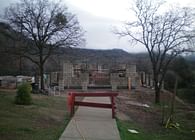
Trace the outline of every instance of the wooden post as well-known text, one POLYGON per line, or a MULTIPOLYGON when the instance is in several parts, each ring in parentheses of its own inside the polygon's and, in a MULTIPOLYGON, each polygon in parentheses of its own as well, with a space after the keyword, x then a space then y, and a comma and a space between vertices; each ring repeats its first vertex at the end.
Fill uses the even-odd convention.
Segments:
POLYGON ((112 108, 112 118, 115 118, 115 107, 114 98, 115 97, 111 96, 111 100, 112 108))
POLYGON ((70 96, 69 95, 70 99, 69 97, 70 101, 69 99, 70 107, 70 112, 71 118, 74 114, 74 107, 75 105, 80 106, 98 107, 101 108, 111 108, 112 110, 112 118, 116 117, 115 116, 115 107, 114 96, 115 98, 118 94, 118 93, 102 92, 96 93, 98 92, 92 93, 82 93, 74 92, 69 94, 70 96), (75 97, 110 97, 111 102, 110 104, 100 103, 88 102, 76 101, 75 97))
POLYGON ((72 94, 72 109, 71 116, 75 115, 74 114, 75 109, 74 108, 75 100, 75 96, 76 95, 72 94))
POLYGON ((131 90, 131 79, 132 78, 128 77, 128 84, 129 94, 131 90))

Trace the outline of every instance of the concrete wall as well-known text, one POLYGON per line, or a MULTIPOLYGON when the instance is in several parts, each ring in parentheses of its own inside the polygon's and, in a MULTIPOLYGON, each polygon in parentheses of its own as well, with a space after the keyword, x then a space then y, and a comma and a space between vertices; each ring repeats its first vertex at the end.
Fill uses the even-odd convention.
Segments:
POLYGON ((0 79, 0 87, 3 88, 11 89, 15 89, 17 85, 17 78, 13 76, 1 76, 0 79))
MULTIPOLYGON (((80 71, 77 70, 77 72, 75 75, 74 71, 75 73, 74 65, 68 62, 65 62, 63 66, 63 76, 64 86, 69 88, 70 87, 82 87, 85 91, 89 83, 89 73, 80 71)), ((78 69, 76 64, 75 68, 78 69)))
POLYGON ((32 77, 28 76, 15 76, 17 77, 13 76, 0 76, 0 88, 11 89, 15 89, 15 88, 23 83, 27 83, 25 82, 31 83, 32 81, 32 77))
MULTIPOLYGON (((53 82, 57 82, 57 84, 60 80, 61 85, 63 85, 66 87, 82 87, 84 91, 85 89, 86 91, 88 84, 89 86, 89 73, 90 69, 82 71, 84 70, 78 65, 73 65, 73 64, 69 62, 65 62, 63 65, 63 71, 60 73, 62 73, 61 77, 59 74, 53 73, 51 76, 51 81, 53 82)), ((117 88, 124 87, 128 87, 128 79, 131 79, 131 85, 132 87, 136 87, 140 85, 140 78, 136 70, 136 65, 123 65, 123 67, 117 72, 110 73, 110 83, 113 89, 116 90, 117 88), (122 71, 122 76, 121 74, 122 71)), ((89 66, 85 68, 90 68, 90 66, 89 66)))

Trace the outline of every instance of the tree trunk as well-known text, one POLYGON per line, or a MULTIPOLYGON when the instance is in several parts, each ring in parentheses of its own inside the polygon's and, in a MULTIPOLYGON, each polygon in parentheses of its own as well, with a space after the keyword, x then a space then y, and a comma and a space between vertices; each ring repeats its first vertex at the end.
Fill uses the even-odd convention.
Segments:
POLYGON ((22 58, 23 57, 19 56, 19 72, 21 76, 22 74, 22 58))
POLYGON ((171 106, 171 110, 170 114, 171 118, 170 117, 170 122, 173 122, 174 117, 173 119, 174 116, 172 115, 174 115, 175 105, 175 99, 177 91, 178 83, 178 79, 176 74, 175 78, 176 76, 174 87, 174 91, 172 95, 171 106))
POLYGON ((159 86, 155 86, 155 102, 156 104, 160 103, 160 87, 159 86))
POLYGON ((41 63, 39 68, 40 70, 40 78, 41 78, 40 80, 41 84, 40 82, 41 86, 41 90, 44 90, 44 65, 42 64, 41 63))
POLYGON ((156 104, 160 103, 160 94, 161 86, 160 88, 161 84, 160 85, 159 80, 158 77, 159 79, 158 73, 157 75, 154 68, 153 70, 153 74, 154 78, 153 76, 154 80, 153 78, 154 82, 155 94, 155 102, 156 104))
POLYGON ((41 48, 40 51, 40 59, 39 57, 40 61, 39 63, 41 64, 39 64, 40 74, 41 82, 40 80, 41 84, 40 82, 41 86, 41 90, 44 90, 44 66, 43 57, 43 53, 42 46, 39 48, 41 48))

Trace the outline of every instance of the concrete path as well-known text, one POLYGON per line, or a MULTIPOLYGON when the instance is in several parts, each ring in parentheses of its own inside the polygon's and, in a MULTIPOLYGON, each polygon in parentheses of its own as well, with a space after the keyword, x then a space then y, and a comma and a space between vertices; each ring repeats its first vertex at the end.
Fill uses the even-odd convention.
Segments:
MULTIPOLYGON (((96 108, 84 107, 79 107, 71 121, 69 123, 59 140, 120 140, 120 138, 115 119, 112 119, 112 114, 111 109, 96 108)), ((96 102, 106 103, 110 103, 110 99, 107 97, 87 97, 83 100, 85 101, 96 102)))

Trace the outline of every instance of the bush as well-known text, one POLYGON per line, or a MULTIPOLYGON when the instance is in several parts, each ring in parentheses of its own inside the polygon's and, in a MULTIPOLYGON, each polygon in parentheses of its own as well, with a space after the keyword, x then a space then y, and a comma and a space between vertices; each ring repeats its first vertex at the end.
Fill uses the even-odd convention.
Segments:
POLYGON ((20 85, 17 90, 17 94, 15 98, 15 103, 21 105, 30 105, 32 103, 31 92, 31 85, 27 83, 23 83, 25 84, 20 85))
POLYGON ((183 99, 188 102, 190 103, 194 103, 195 105, 195 88, 187 88, 189 89, 185 88, 187 89, 179 89, 178 92, 178 96, 182 99, 183 99))

